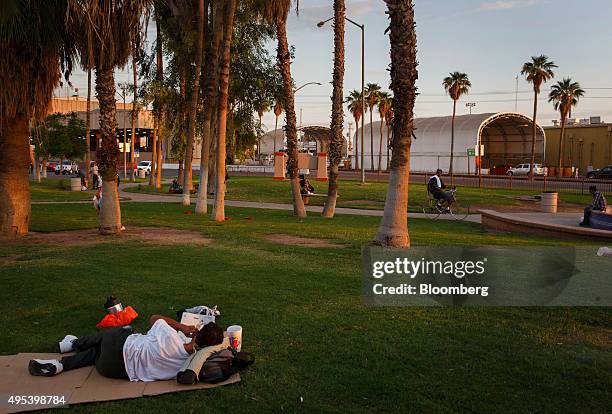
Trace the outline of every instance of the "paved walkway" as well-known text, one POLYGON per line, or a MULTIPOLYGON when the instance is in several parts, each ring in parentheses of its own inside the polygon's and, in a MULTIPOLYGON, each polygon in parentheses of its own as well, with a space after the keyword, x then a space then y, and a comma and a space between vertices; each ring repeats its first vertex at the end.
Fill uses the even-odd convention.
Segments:
MULTIPOLYGON (((152 194, 128 192, 124 191, 127 188, 139 185, 135 183, 127 183, 120 186, 120 197, 123 199, 129 199, 134 202, 150 202, 181 203, 181 195, 156 195, 152 194)), ((225 199, 225 206, 236 207, 279 210, 293 210, 292 204, 256 202, 248 201, 229 200, 225 199)), ((335 209, 336 214, 340 214, 382 217, 384 211, 380 210, 366 209, 344 208, 339 207, 335 209)), ((322 213, 323 207, 321 206, 306 206, 307 212, 322 213)), ((467 217, 466 221, 480 223, 480 214, 474 214, 467 217)), ((409 218, 428 218, 422 213, 409 213, 409 218)), ((451 217, 442 215, 437 219, 450 220, 455 220, 451 217)), ((209 198, 208 203, 212 204, 214 200, 209 198)), ((195 202, 194 197, 192 197, 192 202, 195 202)))
MULTIPOLYGON (((179 203, 181 202, 181 195, 161 195, 131 192, 126 192, 125 188, 135 187, 139 185, 138 183, 126 183, 119 186, 119 194, 122 203, 129 202, 179 203)), ((226 200, 224 205, 232 207, 280 210, 293 210, 292 204, 255 202, 250 201, 226 200)), ((339 207, 335 209, 335 214, 382 217, 384 211, 369 209, 343 208, 339 207)), ((35 201, 31 204, 77 204, 92 203, 88 200, 80 201, 35 201)), ((471 214, 464 220, 470 222, 481 223, 481 214, 471 214)), ((324 207, 320 206, 306 206, 306 211, 314 213, 321 213, 324 207)), ((409 213, 407 217, 415 219, 427 219, 426 215, 422 213, 409 213)), ((440 215, 438 220, 455 220, 452 216, 440 215)), ((214 199, 209 198, 207 203, 212 204, 214 199)), ((191 196, 192 204, 195 203, 195 197, 191 196)))

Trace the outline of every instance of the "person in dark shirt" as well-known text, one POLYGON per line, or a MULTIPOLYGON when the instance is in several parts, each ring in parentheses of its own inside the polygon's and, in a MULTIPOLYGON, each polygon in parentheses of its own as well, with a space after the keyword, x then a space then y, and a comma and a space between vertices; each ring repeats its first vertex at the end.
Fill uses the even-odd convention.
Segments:
POLYGON ((315 189, 309 181, 302 173, 300 176, 300 191, 302 195, 307 195, 315 193, 315 189))
POLYGON ((448 207, 450 207, 453 202, 453 198, 451 192, 445 191, 446 187, 441 178, 442 173, 443 173, 441 169, 437 169, 436 174, 431 177, 428 182, 428 191, 438 202, 438 207, 442 207, 440 201, 442 200, 446 201, 448 207))
POLYGON ((607 202, 604 196, 601 191, 598 191, 596 185, 589 186, 589 191, 593 197, 593 201, 591 205, 587 206, 584 210, 584 216, 582 222, 579 224, 582 226, 590 226, 590 218, 592 211, 605 211, 607 206, 607 202))

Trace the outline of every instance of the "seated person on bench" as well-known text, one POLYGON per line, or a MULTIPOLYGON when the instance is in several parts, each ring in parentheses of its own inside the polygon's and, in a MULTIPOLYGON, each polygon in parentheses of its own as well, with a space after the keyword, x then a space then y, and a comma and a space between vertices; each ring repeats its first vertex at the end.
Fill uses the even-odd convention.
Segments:
POLYGON ((177 179, 173 179, 172 183, 169 188, 169 193, 174 194, 178 194, 182 193, 182 188, 179 184, 177 179))
POLYGON ((315 190, 315 189, 311 184, 307 178, 302 174, 300 176, 300 191, 302 195, 310 195, 314 194, 315 190))
POLYGON ((79 338, 68 334, 59 344, 60 353, 78 351, 74 355, 62 357, 60 361, 56 359, 46 360, 34 359, 29 362, 29 371, 32 376, 53 376, 62 372, 93 365, 102 376, 113 378, 124 378, 133 381, 145 381, 166 380, 174 378, 190 354, 202 348, 220 344, 223 340, 223 329, 215 323, 211 322, 198 331, 194 326, 184 325, 170 318, 158 315, 150 317, 151 328, 145 335, 136 333, 128 326, 109 329, 94 335, 79 338))
POLYGON ((600 190, 598 192, 596 185, 589 186, 589 191, 593 197, 593 201, 591 205, 587 206, 584 210, 584 216, 582 222, 579 224, 582 226, 590 226, 590 219, 592 211, 606 211, 607 203, 606 199, 600 190))
POLYGON ((450 192, 444 191, 446 187, 444 183, 441 179, 442 171, 441 169, 437 169, 436 174, 432 176, 429 180, 427 188, 429 193, 438 201, 438 207, 442 207, 441 206, 440 200, 445 200, 447 203, 447 207, 450 207, 453 202, 453 198, 450 192))

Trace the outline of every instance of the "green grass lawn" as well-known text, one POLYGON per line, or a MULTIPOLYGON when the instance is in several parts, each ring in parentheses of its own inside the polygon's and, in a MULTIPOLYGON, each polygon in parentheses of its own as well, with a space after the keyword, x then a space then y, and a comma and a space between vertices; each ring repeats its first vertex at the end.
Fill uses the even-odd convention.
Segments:
MULTIPOLYGON (((177 309, 198 304, 219 305, 222 325, 241 324, 244 330, 244 350, 254 353, 257 363, 242 374, 242 382, 234 386, 131 400, 76 406, 70 409, 77 412, 287 412, 609 412, 612 386, 611 313, 607 308, 372 308, 361 305, 360 248, 373 237, 380 219, 373 217, 338 216, 331 221, 312 214, 307 220, 296 219, 287 211, 227 208, 228 221, 218 224, 204 217, 184 213, 194 210, 176 204, 128 203, 121 205, 125 226, 156 226, 195 230, 214 240, 210 246, 176 245, 162 246, 133 241, 78 246, 48 245, 0 245, 0 270, 3 282, 0 353, 52 351, 54 342, 67 333, 82 335, 95 331, 95 324, 102 318, 104 298, 112 292, 141 314, 134 326, 144 332, 149 314, 158 313, 173 316, 177 309), (329 239, 346 247, 341 249, 297 247, 271 243, 261 237, 272 232, 329 239)), ((555 239, 485 232, 475 223, 410 220, 411 239, 414 245, 550 245, 569 244, 555 239)), ((31 230, 43 232, 96 227, 96 216, 90 205, 33 205, 31 230)))
MULTIPOLYGON (((89 190, 85 192, 72 192, 70 189, 70 175, 63 178, 58 179, 52 178, 40 181, 40 183, 35 181, 30 181, 31 200, 35 202, 44 201, 50 201, 54 202, 59 201, 80 201, 91 200, 96 191, 92 190, 89 190)), ((143 183, 149 180, 141 179, 136 179, 136 182, 143 183)), ((125 182, 129 182, 129 179, 124 181, 125 182)))
MULTIPOLYGON (((281 203, 291 203, 289 181, 277 181, 269 177, 232 176, 228 183, 226 198, 230 200, 236 200, 281 203)), ((338 207, 374 209, 383 209, 387 187, 387 182, 369 182, 362 186, 358 180, 341 179, 340 183, 339 198, 337 203, 338 207)), ((528 190, 486 189, 481 189, 474 187, 458 187, 458 199, 461 205, 467 205, 480 208, 488 206, 518 206, 524 203, 516 199, 517 195, 537 195, 541 192, 528 190)), ((427 200, 426 186, 422 184, 410 184, 410 211, 421 211, 423 203, 427 200)), ((561 201, 574 204, 578 207, 589 204, 591 196, 569 193, 561 193, 559 197, 561 201)), ((169 185, 165 184, 159 192, 145 185, 139 187, 126 189, 129 192, 141 192, 173 196, 167 192, 169 185)), ((317 193, 326 194, 327 190, 327 183, 313 182, 317 193)), ((310 197, 310 205, 323 205, 326 197, 310 197)))

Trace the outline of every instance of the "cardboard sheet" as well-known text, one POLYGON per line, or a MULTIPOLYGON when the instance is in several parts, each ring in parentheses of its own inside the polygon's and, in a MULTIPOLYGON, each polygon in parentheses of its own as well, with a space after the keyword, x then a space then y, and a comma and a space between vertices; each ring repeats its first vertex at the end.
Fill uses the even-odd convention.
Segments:
POLYGON ((0 356, 0 366, 4 372, 0 379, 0 414, 30 411, 81 403, 107 401, 158 395, 167 393, 205 389, 236 383, 240 381, 239 373, 233 376, 224 382, 216 384, 197 383, 193 385, 180 385, 175 380, 148 382, 131 382, 127 380, 112 379, 101 376, 92 366, 62 373, 53 377, 39 377, 31 376, 28 371, 28 363, 30 359, 44 359, 61 358, 60 354, 39 354, 23 353, 18 355, 0 356), (33 396, 52 396, 63 397, 64 403, 31 404, 10 404, 8 400, 10 396, 28 397, 33 396))

